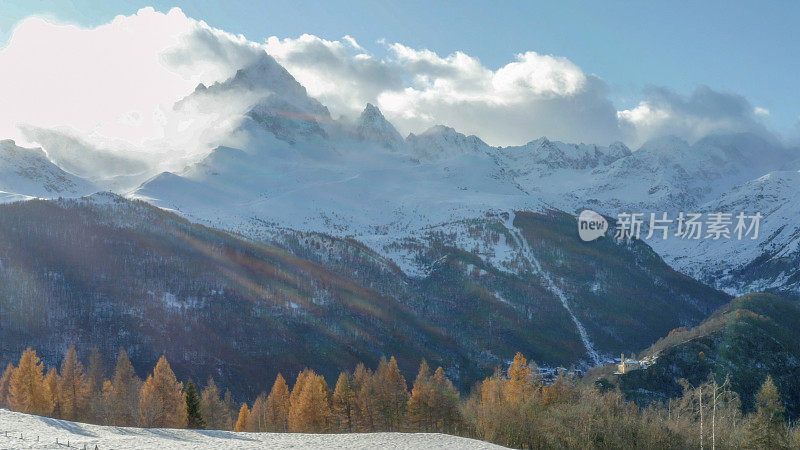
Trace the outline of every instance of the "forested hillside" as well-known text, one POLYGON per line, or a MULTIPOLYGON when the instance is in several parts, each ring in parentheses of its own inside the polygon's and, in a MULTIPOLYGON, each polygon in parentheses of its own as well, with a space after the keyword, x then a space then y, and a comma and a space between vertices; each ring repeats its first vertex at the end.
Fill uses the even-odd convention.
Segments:
POLYGON ((37 347, 44 361, 56 361, 71 343, 85 356, 95 346, 106 356, 126 347, 136 368, 150 367, 164 352, 181 376, 192 374, 203 379, 213 375, 238 397, 256 395, 281 368, 293 374, 308 366, 329 377, 360 362, 376 364, 381 356, 393 354, 406 377, 414 374, 420 358, 444 367, 462 390, 508 361, 518 349, 549 366, 584 366, 591 348, 599 358, 643 347, 672 328, 698 323, 728 297, 671 270, 645 244, 618 244, 606 239, 584 245, 574 234, 574 219, 564 213, 518 214, 515 218, 491 217, 466 224, 477 241, 504 242, 519 255, 510 267, 498 268, 478 248, 472 253, 456 248, 447 234, 432 230, 421 258, 431 271, 424 277, 410 277, 357 242, 316 234, 294 233, 271 244, 244 239, 193 223, 154 206, 100 193, 90 198, 50 202, 37 200, 0 206, 0 358, 7 363, 28 346, 37 347), (575 324, 586 328, 582 336, 575 324))

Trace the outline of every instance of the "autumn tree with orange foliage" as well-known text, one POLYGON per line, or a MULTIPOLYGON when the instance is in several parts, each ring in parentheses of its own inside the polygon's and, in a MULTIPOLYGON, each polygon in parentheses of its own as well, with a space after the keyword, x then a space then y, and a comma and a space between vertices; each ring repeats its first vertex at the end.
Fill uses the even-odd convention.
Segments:
POLYGON ((185 403, 183 397, 183 384, 177 380, 166 358, 163 354, 158 361, 152 374, 148 376, 141 389, 139 405, 140 425, 145 427, 166 428, 180 428, 186 426, 186 418, 185 403))
POLYGON ((305 369, 299 376, 290 396, 290 404, 288 420, 289 430, 293 432, 320 433, 330 431, 333 419, 331 410, 327 383, 321 375, 317 375, 313 370, 305 369))
POLYGON ((276 432, 286 432, 289 428, 288 422, 290 405, 290 392, 287 384, 283 376, 279 372, 267 399, 267 408, 266 415, 267 431, 276 432))
POLYGON ((37 355, 35 350, 28 348, 23 353, 17 366, 11 374, 9 388, 9 403, 13 410, 29 414, 44 415, 51 414, 54 408, 53 393, 51 389, 45 382, 44 367, 37 355))

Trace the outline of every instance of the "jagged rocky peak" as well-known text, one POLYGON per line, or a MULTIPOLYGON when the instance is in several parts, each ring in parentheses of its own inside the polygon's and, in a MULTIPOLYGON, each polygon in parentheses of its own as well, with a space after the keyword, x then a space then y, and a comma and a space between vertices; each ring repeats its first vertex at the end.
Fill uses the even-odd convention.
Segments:
POLYGON ((393 125, 384 117, 379 108, 372 104, 368 103, 358 119, 356 131, 358 136, 363 140, 373 141, 389 149, 396 150, 403 146, 404 141, 402 137, 393 125))
POLYGON ((583 144, 571 144, 558 141, 552 141, 545 137, 528 142, 523 148, 536 163, 542 164, 552 168, 586 169, 609 164, 632 153, 630 149, 620 142, 616 142, 607 147, 583 144))
POLYGON ((269 97, 277 98, 303 112, 318 117, 331 117, 328 109, 318 101, 308 96, 307 90, 282 66, 274 58, 262 51, 250 64, 236 71, 235 75, 224 81, 220 81, 208 86, 200 83, 190 95, 176 103, 175 108, 179 109, 191 104, 198 104, 200 109, 217 108, 221 105, 242 103, 252 105, 258 103, 269 97))
POLYGON ((405 140, 415 155, 424 159, 439 159, 458 156, 458 155, 474 153, 485 153, 491 150, 490 146, 474 135, 467 136, 450 127, 442 125, 437 125, 430 128, 418 135, 411 133, 405 140))
POLYGON ((619 141, 616 141, 609 145, 607 154, 611 161, 631 155, 633 151, 623 143, 619 141))

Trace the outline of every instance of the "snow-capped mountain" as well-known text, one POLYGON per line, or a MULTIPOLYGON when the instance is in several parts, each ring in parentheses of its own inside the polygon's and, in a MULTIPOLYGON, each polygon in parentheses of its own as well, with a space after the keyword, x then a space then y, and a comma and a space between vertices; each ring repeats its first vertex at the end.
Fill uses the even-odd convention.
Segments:
MULTIPOLYGON (((158 174, 128 194, 201 223, 315 255, 325 264, 336 258, 298 244, 298 236, 317 235, 348 241, 346 254, 361 246, 414 280, 425 280, 437 273, 443 259, 453 258, 449 248, 478 259, 468 264, 475 270, 509 275, 534 274, 548 296, 555 298, 577 331, 589 360, 599 361, 596 341, 606 341, 605 350, 621 344, 596 320, 604 314, 594 303, 599 297, 608 302, 607 277, 599 267, 591 279, 576 284, 573 275, 556 262, 570 260, 578 250, 571 241, 555 250, 540 244, 548 239, 524 232, 517 218, 532 213, 550 217, 563 211, 573 215, 587 207, 612 217, 623 211, 647 213, 728 208, 758 207, 766 215, 764 241, 733 242, 669 243, 649 242, 669 264, 734 293, 764 285, 791 285, 791 269, 770 277, 738 276, 766 251, 779 256, 794 250, 796 232, 784 226, 790 218, 792 205, 783 201, 793 199, 797 184, 789 174, 758 178, 771 171, 783 169, 797 159, 797 152, 753 135, 712 136, 692 144, 670 136, 654 140, 633 151, 620 142, 606 146, 564 143, 541 138, 520 146, 497 148, 443 125, 403 138, 376 106, 368 103, 357 120, 332 119, 326 107, 308 95, 304 87, 270 57, 266 55, 229 79, 207 87, 202 85, 174 106, 176 110, 211 112, 217 115, 204 132, 217 133, 217 146, 179 171, 158 174), (751 205, 751 195, 762 195, 762 204, 751 205)), ((690 323, 698 313, 673 312, 670 319, 690 323)), ((536 233, 548 234, 545 226, 536 226, 536 233)))
MULTIPOLYGON (((392 259, 411 275, 425 273, 425 269, 414 263, 417 254, 396 251, 398 241, 417 239, 431 228, 463 234, 451 223, 482 217, 489 211, 543 211, 553 207, 573 214, 587 207, 613 217, 622 212, 673 212, 700 209, 731 190, 770 171, 784 168, 797 158, 797 152, 751 134, 711 136, 692 144, 673 137, 658 138, 633 151, 619 142, 606 147, 588 144, 571 144, 540 138, 522 146, 493 148, 474 136, 467 136, 443 125, 403 138, 377 107, 369 103, 356 121, 331 120, 327 111, 272 60, 266 59, 209 88, 200 88, 182 103, 196 102, 214 92, 217 99, 232 91, 252 102, 239 118, 228 145, 220 146, 199 162, 178 173, 161 175, 142 185, 133 195, 209 224, 261 237, 283 228, 353 237, 392 259)), ((720 268, 715 260, 686 257, 697 249, 653 243, 667 261, 692 274, 720 268)), ((465 233, 459 244, 469 249, 478 244, 465 233)), ((752 242, 744 252, 748 258, 761 253, 752 242)), ((725 247, 715 242, 702 244, 717 248, 725 247)))
POLYGON ((740 239, 705 240, 693 241, 674 240, 650 243, 663 254, 669 255, 668 259, 674 267, 699 279, 705 280, 733 293, 748 291, 772 291, 798 298, 800 294, 800 280, 796 269, 800 263, 800 204, 796 195, 800 190, 800 173, 796 171, 776 171, 740 185, 698 208, 698 211, 707 213, 722 212, 761 214, 757 237, 754 231, 740 239))
POLYGON ((0 144, 0 201, 4 202, 36 198, 49 198, 81 196, 90 194, 97 189, 91 182, 66 172, 50 161, 44 151, 39 148, 25 148, 17 146, 13 140, 2 140, 0 144))
POLYGON ((406 143, 413 155, 424 161, 435 161, 445 159, 457 158, 466 154, 490 154, 494 149, 474 135, 467 136, 447 126, 440 125, 432 127, 419 135, 411 133, 406 139, 406 143))
POLYGON ((404 140, 400 134, 390 122, 386 119, 378 108, 372 104, 368 103, 358 119, 356 129, 357 135, 363 140, 375 142, 389 149, 396 150, 400 149, 404 144, 404 140))

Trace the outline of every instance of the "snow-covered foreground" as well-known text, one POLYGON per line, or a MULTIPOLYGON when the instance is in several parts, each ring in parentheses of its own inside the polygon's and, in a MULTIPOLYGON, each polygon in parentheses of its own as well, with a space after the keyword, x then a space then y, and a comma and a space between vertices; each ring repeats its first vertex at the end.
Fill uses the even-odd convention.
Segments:
POLYGON ((301 449, 364 449, 387 448, 420 449, 498 449, 503 447, 481 441, 435 433, 305 434, 277 433, 245 433, 241 432, 127 428, 93 425, 66 421, 0 410, 0 448, 35 448, 39 449, 64 448, 69 444, 70 448, 105 449, 198 448, 221 449, 263 448, 280 449, 284 448, 301 449))

